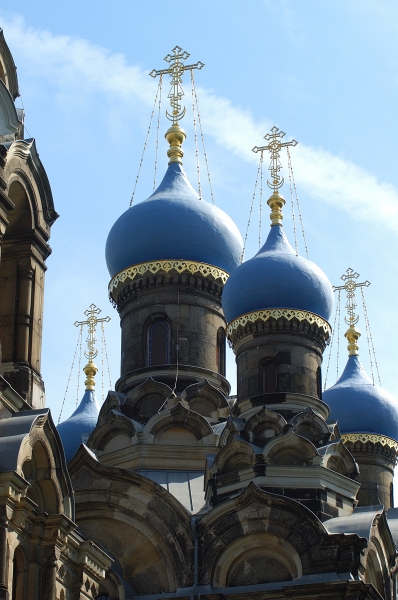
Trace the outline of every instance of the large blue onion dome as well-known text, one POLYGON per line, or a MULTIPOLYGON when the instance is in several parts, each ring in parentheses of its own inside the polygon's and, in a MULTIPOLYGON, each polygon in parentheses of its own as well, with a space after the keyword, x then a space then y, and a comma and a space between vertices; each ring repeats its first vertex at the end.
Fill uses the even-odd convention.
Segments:
POLYGON ((278 308, 287 308, 312 312, 328 321, 333 307, 333 294, 332 287, 328 279, 321 269, 312 262, 297 255, 293 249, 284 233, 281 225, 272 225, 267 240, 263 246, 255 256, 238 267, 232 274, 227 281, 223 291, 222 302, 224 313, 228 323, 244 314, 260 310, 278 308))
POLYGON ((131 207, 119 217, 110 231, 106 245, 106 259, 109 272, 112 277, 131 266, 142 263, 160 260, 185 260, 209 264, 230 273, 235 269, 240 262, 243 248, 243 242, 238 228, 229 216, 217 207, 201 199, 192 187, 180 163, 171 161, 161 184, 149 198, 131 207))
POLYGON ((323 401, 327 403, 331 410, 331 418, 338 421, 339 428, 342 434, 347 433, 371 433, 386 436, 398 441, 398 403, 390 393, 381 387, 374 385, 362 366, 358 356, 353 354, 348 359, 345 369, 337 383, 323 393, 323 401))
POLYGON ((100 407, 93 391, 87 388, 78 407, 69 418, 58 425, 57 428, 62 441, 65 453, 66 461, 69 462, 73 457, 82 443, 86 442, 90 434, 97 424, 100 407))

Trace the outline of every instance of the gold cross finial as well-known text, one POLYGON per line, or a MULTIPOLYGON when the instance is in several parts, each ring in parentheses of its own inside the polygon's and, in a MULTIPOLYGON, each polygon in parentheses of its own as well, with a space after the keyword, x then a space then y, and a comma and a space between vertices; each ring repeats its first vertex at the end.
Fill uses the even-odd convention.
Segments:
POLYGON ((166 113, 167 118, 172 121, 173 125, 176 125, 178 121, 184 117, 186 111, 185 107, 181 108, 180 102, 184 94, 182 87, 182 76, 185 71, 195 69, 202 69, 204 65, 203 63, 199 62, 189 65, 184 65, 184 61, 191 55, 185 51, 184 52, 180 46, 175 46, 171 54, 169 54, 163 59, 171 65, 168 69, 158 70, 153 69, 149 74, 150 76, 155 77, 166 74, 169 74, 171 78, 171 88, 168 96, 172 110, 170 114, 168 110, 166 113))
POLYGON ((286 134, 275 126, 271 129, 271 133, 267 133, 263 138, 270 143, 266 146, 258 147, 256 146, 251 150, 256 153, 261 152, 261 155, 267 149, 270 153, 270 162, 269 169, 271 173, 271 181, 267 180, 267 185, 274 191, 267 203, 271 209, 271 226, 276 225, 282 225, 282 208, 285 203, 284 198, 280 195, 278 190, 282 187, 284 180, 283 176, 281 177, 279 173, 282 167, 280 160, 280 152, 282 147, 295 146, 299 143, 295 140, 288 142, 281 142, 281 140, 286 134))
POLYGON ((166 133, 165 136, 170 145, 168 152, 170 160, 169 164, 174 162, 181 163, 183 153, 181 146, 187 136, 178 123, 184 116, 186 112, 186 108, 181 106, 181 101, 184 94, 182 87, 182 76, 185 71, 196 69, 201 70, 204 65, 201 61, 194 64, 186 65, 183 62, 188 59, 190 54, 177 45, 170 53, 163 59, 170 64, 169 68, 160 70, 153 70, 148 74, 154 78, 158 76, 170 75, 171 79, 171 88, 168 97, 170 99, 171 111, 166 110, 166 116, 173 124, 166 133))
POLYGON ((110 317, 108 316, 104 318, 98 318, 97 315, 102 311, 92 303, 89 308, 83 313, 87 316, 87 320, 83 321, 77 321, 73 324, 77 327, 87 325, 88 329, 87 344, 87 350, 83 353, 88 360, 88 364, 83 369, 87 378, 85 382, 86 386, 86 390, 94 390, 95 382, 94 378, 98 370, 93 361, 99 352, 95 346, 97 340, 96 335, 96 327, 99 322, 110 322, 110 317))
POLYGON ((367 281, 359 283, 355 280, 359 277, 359 274, 349 267, 345 273, 340 277, 345 283, 341 286, 333 286, 333 290, 345 290, 347 294, 346 308, 348 317, 345 317, 345 322, 350 326, 345 335, 349 343, 348 346, 349 356, 358 355, 358 350, 359 348, 357 342, 361 334, 356 328, 355 326, 358 322, 359 316, 355 311, 357 305, 355 295, 356 289, 360 287, 368 287, 371 283, 367 281))

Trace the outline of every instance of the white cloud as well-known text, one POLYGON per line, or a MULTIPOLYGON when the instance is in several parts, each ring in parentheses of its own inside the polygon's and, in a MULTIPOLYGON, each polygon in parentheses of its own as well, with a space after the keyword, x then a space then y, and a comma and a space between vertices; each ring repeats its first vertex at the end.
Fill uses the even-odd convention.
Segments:
MULTIPOLYGON (((68 94, 71 88, 80 90, 82 94, 97 91, 117 98, 123 102, 140 102, 149 106, 153 105, 155 84, 140 67, 129 65, 125 57, 82 39, 60 36, 27 27, 22 18, 18 17, 11 20, 1 19, 6 38, 19 60, 25 60, 30 73, 35 76, 48 79, 59 88, 59 92, 68 94)), ((378 182, 376 177, 352 163, 323 150, 299 145, 294 152, 295 175, 301 189, 312 196, 333 205, 340 210, 351 212, 355 208, 356 216, 368 221, 375 218, 375 199, 386 224, 398 232, 398 191, 392 184, 378 182)), ((261 141, 264 133, 273 124, 269 121, 257 122, 248 110, 233 105, 229 99, 217 96, 214 92, 198 88, 198 93, 206 134, 212 136, 218 144, 247 161, 257 161, 256 157, 251 153, 251 146, 261 141)), ((129 111, 129 118, 134 118, 133 111, 129 111)))

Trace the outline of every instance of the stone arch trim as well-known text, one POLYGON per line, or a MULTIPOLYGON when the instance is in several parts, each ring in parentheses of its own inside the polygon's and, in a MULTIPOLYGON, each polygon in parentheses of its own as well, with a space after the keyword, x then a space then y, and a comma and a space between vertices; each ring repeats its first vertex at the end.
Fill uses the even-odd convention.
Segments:
POLYGON ((302 575, 302 567, 299 555, 295 548, 288 542, 274 534, 264 533, 249 534, 237 539, 223 550, 214 566, 213 573, 212 584, 214 588, 226 587, 230 584, 228 577, 234 562, 239 559, 243 559, 245 554, 249 551, 255 549, 259 552, 264 549, 270 557, 275 557, 286 569, 289 573, 292 579, 300 579, 302 575))
POLYGON ((204 585, 212 585, 215 575, 215 565, 219 564, 221 557, 235 541, 252 535, 271 534, 283 540, 292 546, 299 557, 302 567, 302 574, 348 572, 357 575, 362 551, 367 544, 366 540, 354 534, 329 534, 319 519, 307 508, 295 500, 266 492, 251 483, 239 496, 219 504, 200 520, 198 524, 199 535, 202 542, 200 549, 201 579, 204 585))
POLYGON ((227 446, 225 446, 219 451, 213 464, 212 472, 218 475, 220 475, 236 471, 247 468, 253 467, 256 461, 255 453, 252 445, 234 436, 227 446))
MULTIPOLYGON (((303 426, 307 426, 311 429, 313 429, 315 434, 318 430, 318 436, 313 436, 317 439, 311 440, 315 443, 325 444, 330 439, 330 432, 326 421, 321 417, 310 407, 296 415, 290 421, 295 432, 303 426)), ((299 432, 298 435, 302 435, 299 432)))
POLYGON ((313 444, 305 438, 302 437, 295 434, 291 428, 290 428, 287 433, 277 436, 279 437, 274 438, 265 445, 263 452, 265 462, 269 464, 273 464, 278 454, 282 451, 291 451, 292 454, 296 454, 308 464, 310 463, 312 459, 319 455, 318 454, 317 450, 313 444))
MULTIPOLYGON (((209 383, 210 382, 206 379, 187 387, 183 392, 181 396, 181 400, 187 402, 190 406, 194 403, 203 403, 209 410, 206 412, 215 413, 221 409, 228 409, 229 406, 225 396, 221 391, 209 383)), ((203 414, 199 410, 194 411, 203 414)))
POLYGON ((97 451, 102 451, 112 438, 117 435, 125 435, 131 438, 143 429, 141 425, 133 420, 114 410, 111 410, 107 415, 95 428, 91 433, 87 442, 87 446, 91 449, 97 451))
POLYGON ((3 29, 0 29, 0 60, 3 66, 4 70, 6 74, 6 81, 5 83, 10 94, 14 102, 19 95, 19 90, 16 66, 15 65, 12 55, 7 44, 5 40, 3 29))
POLYGON ((275 436, 279 435, 286 425, 286 421, 280 414, 270 410, 263 406, 258 412, 248 419, 242 432, 242 437, 253 443, 256 443, 256 432, 261 428, 266 428, 267 426, 275 431, 275 436))
POLYGON ((111 552, 119 562, 123 570, 123 576, 136 589, 141 586, 142 593, 159 593, 163 591, 171 592, 180 587, 190 586, 193 573, 193 535, 190 525, 190 516, 187 510, 168 492, 159 485, 137 473, 104 465, 96 461, 82 445, 68 466, 74 486, 76 501, 76 517, 79 527, 111 552), (144 591, 134 572, 128 577, 126 561, 121 545, 118 541, 118 535, 123 533, 127 523, 138 531, 143 540, 148 539, 160 556, 159 569, 167 571, 168 589, 155 589, 157 585, 144 591), (97 520, 98 514, 103 519, 110 519, 115 533, 114 548, 105 539, 101 539, 101 527, 96 534, 91 525, 97 520))
POLYGON ((73 493, 72 485, 67 468, 61 440, 51 417, 49 409, 23 411, 14 414, 11 418, 0 421, 0 470, 5 471, 15 471, 26 480, 23 468, 27 460, 35 460, 34 452, 36 443, 40 445, 48 462, 47 469, 43 468, 39 481, 43 490, 43 485, 48 489, 53 488, 57 498, 58 505, 54 512, 61 513, 73 521, 74 515, 73 493))
POLYGON ((153 417, 147 424, 144 431, 147 437, 151 435, 155 437, 169 429, 175 427, 183 428, 190 432, 199 440, 209 435, 213 435, 213 430, 207 421, 199 414, 184 407, 180 401, 173 408, 161 412, 153 417))
POLYGON ((336 471, 349 478, 354 479, 359 473, 359 468, 354 458, 351 453, 341 440, 338 442, 329 444, 326 449, 324 456, 324 466, 332 470, 336 471))
POLYGON ((5 118, 5 126, 4 135, 3 139, 1 133, 0 138, 3 142, 11 138, 5 136, 15 136, 17 133, 21 124, 18 118, 18 115, 12 98, 6 85, 0 78, 0 101, 1 111, 5 118))

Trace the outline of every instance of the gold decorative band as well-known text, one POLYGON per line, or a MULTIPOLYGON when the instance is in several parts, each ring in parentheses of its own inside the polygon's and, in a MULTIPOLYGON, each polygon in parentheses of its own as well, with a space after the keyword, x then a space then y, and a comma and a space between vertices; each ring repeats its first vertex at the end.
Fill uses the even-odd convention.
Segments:
POLYGON ((305 321, 312 325, 314 323, 324 330, 330 336, 332 331, 329 323, 319 316, 313 313, 306 311, 283 308, 275 308, 251 312, 241 315, 229 323, 227 327, 227 336, 231 335, 239 326, 243 327, 249 322, 253 323, 258 320, 265 322, 272 318, 273 319, 285 318, 289 321, 295 318, 300 321, 305 321))
POLYGON ((341 435, 343 442, 350 442, 354 443, 358 441, 365 443, 370 442, 375 443, 379 443, 384 446, 388 446, 398 452, 398 442, 393 439, 389 437, 377 434, 365 433, 347 433, 341 435))
POLYGON ((154 275, 160 271, 168 272, 174 270, 179 273, 188 272, 191 274, 199 274, 205 277, 211 277, 215 280, 220 280, 224 285, 229 277, 229 273, 211 265, 192 261, 174 260, 158 260, 160 261, 147 262, 131 266, 115 275, 110 282, 108 287, 110 295, 115 288, 117 288, 120 283, 124 283, 128 279, 133 280, 138 277, 141 277, 148 273, 154 275))

